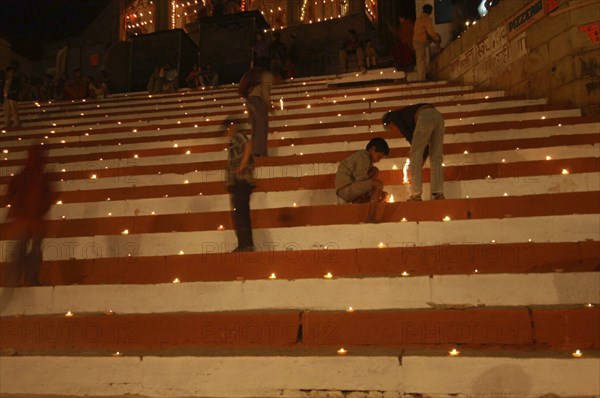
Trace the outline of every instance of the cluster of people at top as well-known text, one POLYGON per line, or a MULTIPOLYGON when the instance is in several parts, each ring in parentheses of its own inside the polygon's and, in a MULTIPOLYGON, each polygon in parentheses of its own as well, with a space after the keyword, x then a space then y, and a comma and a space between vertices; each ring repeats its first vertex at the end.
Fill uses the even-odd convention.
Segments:
MULTIPOLYGON (((404 14, 399 17, 399 24, 395 29, 390 23, 389 28, 396 37, 397 43, 392 47, 391 51, 396 70, 409 71, 416 67, 417 76, 416 81, 426 81, 427 57, 426 50, 432 42, 441 50, 441 36, 435 31, 432 17, 433 7, 427 3, 423 8, 423 12, 414 22, 404 14)), ((377 65, 377 53, 370 38, 363 44, 359 39, 357 33, 354 29, 350 29, 343 45, 339 52, 340 73, 348 72, 348 58, 355 55, 358 67, 362 73, 377 65)))
MULTIPOLYGON (((270 92, 273 85, 279 82, 280 77, 263 68, 255 67, 247 71, 242 78, 239 85, 239 94, 245 99, 251 128, 251 138, 240 132, 230 118, 226 119, 224 125, 229 141, 226 183, 232 196, 232 216, 238 242, 235 252, 254 251, 249 202, 254 185, 254 157, 267 157, 268 125, 268 113, 274 113, 276 108, 271 103, 270 92)), ((436 200, 445 199, 444 193, 443 160, 443 146, 445 126, 443 115, 432 105, 425 102, 388 112, 383 115, 382 122, 386 129, 404 138, 410 143, 409 158, 410 194, 409 201, 422 201, 422 169, 426 159, 430 159, 431 199, 436 200)), ((338 198, 345 202, 354 203, 369 203, 367 222, 374 223, 378 222, 376 215, 378 204, 386 200, 387 196, 378 169, 373 165, 391 153, 388 144, 382 137, 376 137, 369 141, 365 149, 356 152, 340 162, 335 178, 335 191, 338 198)))
POLYGON ((2 95, 0 101, 3 105, 4 115, 4 122, 3 129, 19 128, 21 124, 19 119, 18 102, 26 101, 68 100, 90 98, 103 99, 109 94, 109 80, 105 71, 100 71, 100 76, 97 83, 91 75, 83 79, 80 69, 75 69, 71 78, 64 72, 59 79, 55 80, 52 74, 47 74, 44 81, 40 82, 35 79, 29 79, 26 75, 18 74, 18 65, 12 65, 0 72, 0 91, 2 95))
MULTIPOLYGON (((281 76, 283 79, 296 77, 296 55, 295 46, 292 45, 291 48, 281 41, 281 32, 275 31, 270 42, 264 32, 258 31, 256 35, 256 39, 252 49, 253 57, 253 65, 271 71, 272 74, 281 76)), ((290 39, 295 40, 296 38, 295 34, 292 34, 290 39)))
POLYGON ((191 71, 189 73, 186 78, 186 83, 189 88, 193 89, 209 87, 210 88, 219 88, 219 76, 217 72, 213 67, 211 63, 207 63, 204 68, 200 68, 197 64, 194 64, 191 71))
POLYGON ((367 69, 374 68, 377 64, 377 53, 374 47, 371 39, 367 39, 364 44, 359 39, 356 30, 350 29, 344 42, 341 49, 339 51, 339 57, 340 73, 344 73, 348 71, 348 60, 350 56, 356 56, 357 65, 361 72, 365 73, 367 69))
POLYGON ((150 94, 159 93, 172 93, 177 91, 179 87, 179 73, 177 69, 173 67, 171 63, 168 62, 162 65, 157 65, 151 75, 147 84, 147 89, 150 94))
MULTIPOLYGON (((147 84, 147 89, 150 94, 161 93, 171 93, 176 92, 179 88, 179 72, 172 64, 167 62, 163 65, 157 65, 150 77, 147 84)), ((219 88, 219 76, 216 70, 213 68, 211 63, 207 63, 203 69, 198 64, 194 64, 191 71, 186 75, 185 82, 187 87, 192 89, 205 88, 219 88)))

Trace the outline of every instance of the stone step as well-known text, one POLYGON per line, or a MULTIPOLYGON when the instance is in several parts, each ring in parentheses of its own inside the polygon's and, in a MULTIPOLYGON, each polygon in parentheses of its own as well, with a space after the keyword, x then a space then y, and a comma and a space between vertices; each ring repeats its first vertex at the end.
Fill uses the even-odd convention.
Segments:
MULTIPOLYGON (((522 217, 561 216, 573 214, 586 215, 593 219, 600 215, 600 191, 553 194, 513 196, 494 198, 476 198, 456 200, 434 201, 425 206, 421 203, 386 203, 380 205, 376 216, 381 223, 399 223, 403 220, 413 222, 442 222, 447 217, 455 222, 522 217)), ((101 218, 65 219, 52 220, 47 222, 46 238, 56 238, 98 236, 119 234, 126 228, 129 235, 152 234, 156 233, 213 231, 221 225, 228 230, 234 229, 229 211, 195 213, 134 215, 128 217, 106 216, 101 218)), ((354 225, 359 224, 366 219, 369 204, 355 205, 329 205, 294 207, 290 203, 286 207, 270 209, 257 209, 252 212, 252 228, 266 229, 312 226, 326 226, 350 224, 354 225)), ((4 231, 2 240, 18 239, 17 231, 11 229, 9 224, 0 224, 4 231)))
MULTIPOLYGON (((154 284, 167 283, 176 279, 184 282, 252 280, 263 280, 274 272, 281 279, 289 280, 322 278, 330 272, 335 279, 343 278, 396 277, 404 274, 412 277, 450 275, 583 272, 600 271, 600 241, 584 241, 580 242, 526 243, 438 244, 416 246, 408 241, 399 247, 384 248, 339 249, 334 245, 301 251, 273 251, 249 253, 211 253, 118 258, 113 257, 97 258, 91 250, 89 258, 61 260, 46 259, 41 266, 40 279, 46 286, 71 285, 130 284, 154 284)), ((0 267, 6 271, 9 263, 1 263, 0 267)))
POLYGON ((330 348, 332 353, 341 346, 351 350, 358 347, 407 349, 424 348, 444 350, 447 346, 456 345, 462 348, 483 349, 535 348, 554 351, 595 350, 600 349, 600 309, 581 306, 573 308, 500 308, 352 311, 253 311, 239 312, 235 311, 203 313, 91 314, 79 313, 67 317, 63 314, 53 315, 6 317, 0 318, 1 346, 22 355, 60 355, 87 352, 107 356, 116 351, 125 352, 129 355, 143 355, 148 352, 166 354, 182 350, 249 348, 257 351, 275 348, 330 348))
MULTIPOLYGON (((226 151, 202 153, 188 153, 183 154, 150 156, 137 153, 126 159, 112 159, 65 163, 49 163, 46 168, 49 180, 60 181, 89 180, 94 174, 96 179, 161 174, 171 174, 204 173, 193 177, 206 182, 216 178, 224 181, 227 155, 226 151)), ((559 143, 566 140, 515 140, 500 142, 491 141, 484 145, 477 145, 469 152, 470 144, 445 144, 444 163, 446 167, 467 165, 477 163, 483 165, 498 163, 508 164, 528 161, 553 159, 558 160, 593 157, 599 154, 600 136, 591 134, 581 137, 571 137, 569 144, 552 146, 552 142, 559 143), (516 151, 514 145, 525 145, 516 151), (536 144, 541 146, 526 148, 536 144)), ((342 144, 321 144, 308 146, 290 147, 288 151, 278 150, 279 155, 257 160, 256 164, 255 177, 260 178, 264 176, 274 177, 290 175, 291 170, 295 175, 336 173, 338 163, 356 151, 365 148, 365 142, 353 142, 342 144)), ((409 153, 409 147, 391 149, 389 155, 377 164, 378 169, 400 169, 409 153)), ((18 172, 22 166, 3 166, 0 184, 7 184, 13 174, 18 172)), ((406 147, 404 139, 393 139, 388 141, 389 145, 406 147)))
MULTIPOLYGON (((65 174, 65 178, 55 183, 54 189, 60 193, 59 198, 63 203, 90 201, 114 200, 214 194, 223 194, 227 192, 224 182, 225 170, 201 170, 197 164, 183 165, 171 167, 165 166, 165 174, 161 171, 148 175, 128 175, 128 168, 116 168, 112 170, 104 170, 94 178, 91 173, 86 179, 68 178, 72 175, 78 176, 75 172, 65 174)), ((486 164, 467 163, 443 167, 445 181, 472 181, 486 179, 488 183, 493 183, 496 179, 513 177, 515 181, 532 182, 537 176, 562 175, 567 179, 574 174, 598 172, 598 157, 542 160, 544 155, 540 152, 537 160, 509 162, 496 161, 486 164)), ((331 189, 334 185, 334 177, 337 167, 337 163, 314 163, 272 167, 264 166, 256 168, 255 173, 257 186, 254 192, 271 192, 292 191, 306 189, 331 189)), ((387 159, 380 162, 380 177, 385 185, 397 185, 403 182, 402 159, 387 159)), ((429 168, 424 168, 422 178, 425 183, 430 181, 429 168)), ((0 186, 0 192, 4 195, 7 185, 0 186)), ((8 204, 4 199, 3 206, 8 204)), ((85 177, 81 172, 79 177, 85 177)))
MULTIPOLYGON (((110 127, 123 127, 128 126, 141 127, 149 123, 164 124, 166 119, 174 119, 182 122, 186 120, 205 125, 212 120, 221 121, 226 116, 236 116, 239 121, 245 124, 247 120, 244 103, 239 100, 233 103, 227 104, 212 101, 217 106, 203 107, 192 104, 185 108, 180 105, 172 107, 154 107, 150 109, 130 110, 127 114, 113 110, 105 110, 101 113, 92 111, 80 112, 72 119, 63 117, 58 125, 53 119, 36 122, 28 122, 29 129, 16 135, 18 137, 29 137, 34 134, 47 134, 53 130, 59 137, 65 130, 77 128, 86 131, 98 131, 97 125, 101 124, 110 127)), ((381 94, 364 97, 358 100, 322 102, 314 103, 314 100, 297 100, 283 109, 278 109, 270 118, 275 122, 279 120, 291 120, 306 117, 307 114, 318 116, 347 116, 355 114, 382 112, 405 105, 411 105, 414 100, 398 98, 395 92, 393 96, 381 94)), ((560 105, 547 105, 545 100, 521 100, 512 98, 490 97, 489 93, 481 93, 476 96, 470 92, 456 91, 423 98, 421 94, 418 100, 432 102, 451 119, 456 113, 465 114, 487 111, 501 112, 501 108, 509 109, 530 107, 542 110, 567 109, 560 105)))
MULTIPOLYGON (((418 246, 429 246, 443 244, 486 244, 494 241, 498 243, 599 241, 600 237, 597 214, 575 215, 534 216, 469 220, 408 222, 372 224, 344 224, 342 234, 339 225, 326 225, 279 228, 253 228, 255 248, 259 251, 274 251, 309 250, 332 245, 339 249, 390 247, 403 247, 407 241, 418 246)), ((162 256, 182 254, 222 253, 234 250, 236 240, 234 231, 217 228, 226 223, 229 218, 221 220, 212 217, 215 227, 214 231, 172 232, 141 234, 130 234, 125 230, 135 226, 123 225, 109 235, 83 236, 44 239, 43 251, 45 259, 56 260, 106 258, 124 258, 142 256, 162 256)), ((14 241, 1 241, 0 262, 8 262, 14 241)), ((362 216, 366 216, 366 207, 362 216)))
MULTIPOLYGON (((456 144, 462 144, 461 149, 476 152, 491 146, 496 150, 533 147, 553 145, 572 145, 597 141, 597 123, 586 123, 587 117, 582 117, 558 128, 548 129, 549 126, 517 129, 460 133, 455 127, 447 130, 445 138, 445 151, 451 154, 456 144), (517 145, 512 145, 513 140, 517 145)), ((145 142, 117 145, 105 145, 82 150, 82 148, 55 148, 49 154, 49 161, 63 163, 74 161, 96 161, 100 158, 105 160, 114 159, 132 159, 136 153, 142 158, 150 156, 179 155, 184 154, 189 150, 191 154, 202 153, 206 156, 211 156, 210 152, 216 151, 213 156, 224 159, 225 155, 220 152, 228 146, 223 138, 213 138, 187 139, 182 134, 175 149, 172 145, 166 147, 163 142, 145 142)), ((272 135, 280 139, 271 140, 270 144, 273 155, 277 156, 293 154, 298 150, 310 153, 325 143, 334 142, 339 146, 357 142, 364 143, 371 135, 366 126, 319 130, 321 135, 309 134, 309 132, 296 133, 290 132, 272 135)), ((9 153, 4 155, 3 167, 22 165, 27 155, 23 146, 6 149, 9 153)), ((377 133, 386 138, 392 145, 392 152, 396 148, 408 147, 406 141, 395 137, 390 133, 381 131, 377 133)))
POLYGON ((551 393, 567 397, 598 396, 600 392, 596 377, 600 371, 600 360, 597 353, 573 359, 570 354, 550 355, 540 352, 525 354, 493 351, 488 354, 470 355, 468 350, 453 358, 446 353, 407 350, 399 355, 354 356, 351 352, 343 356, 274 356, 270 357, 244 356, 235 357, 182 355, 170 357, 147 356, 89 357, 81 356, 33 357, 2 357, 3 365, 0 369, 0 376, 3 381, 0 390, 3 394, 39 394, 67 396, 98 396, 133 395, 161 397, 345 397, 344 392, 370 392, 372 397, 414 397, 413 393, 428 396, 448 397, 448 392, 453 395, 466 397, 505 396, 525 398, 543 396, 551 393))
MULTIPOLYGON (((89 116, 104 117, 107 113, 117 117, 122 122, 135 120, 136 115, 153 111, 159 114, 166 111, 173 110, 181 111, 190 110, 221 110, 225 107, 234 106, 238 107, 243 104, 243 100, 237 93, 229 92, 224 95, 207 95, 203 93, 181 93, 175 97, 154 98, 153 96, 136 100, 127 99, 117 102, 96 101, 92 102, 82 102, 78 105, 66 103, 61 106, 39 106, 30 111, 23 109, 24 117, 28 125, 40 127, 49 122, 58 127, 74 123, 90 124, 89 116), (125 103, 132 112, 125 112, 122 107, 125 103)), ((431 86, 403 86, 386 84, 379 87, 365 87, 348 90, 328 89, 323 86, 294 89, 281 89, 276 87, 271 93, 273 101, 280 105, 283 99, 284 109, 304 108, 309 104, 320 106, 328 104, 362 102, 368 98, 373 100, 384 99, 394 93, 397 100, 412 101, 419 98, 433 98, 455 94, 459 94, 464 99, 490 99, 505 96, 503 91, 492 90, 475 92, 471 87, 443 85, 431 86)))
MULTIPOLYGON (((100 201, 87 201, 86 198, 74 197, 68 202, 64 199, 62 205, 52 207, 47 215, 48 220, 99 218, 108 216, 115 217, 124 217, 154 215, 204 213, 231 210, 230 194, 207 194, 192 196, 182 196, 117 200, 113 198, 106 200, 110 192, 100 201), (75 199, 82 199, 81 203, 75 199)), ((574 192, 600 191, 600 173, 583 173, 566 175, 544 175, 520 178, 496 178, 491 182, 487 179, 445 182, 445 194, 447 198, 457 198, 466 197, 470 199, 511 196, 554 194, 574 192)), ((306 189, 290 191, 264 192, 254 192, 250 199, 250 208, 254 210, 291 207, 319 206, 337 204, 335 189, 306 189)), ((394 202, 405 202, 409 196, 409 189, 407 184, 385 185, 385 191, 394 196, 394 202)), ((5 220, 9 208, 3 206, 0 210, 0 219, 5 220)), ((426 199, 430 193, 429 183, 425 183, 422 188, 426 199)))
MULTIPOLYGON (((105 114, 109 114, 122 122, 129 120, 134 120, 137 115, 148 113, 155 117, 170 111, 175 111, 180 114, 184 111, 221 111, 226 107, 234 107, 238 109, 245 100, 235 93, 230 93, 226 96, 182 93, 178 97, 155 100, 151 97, 135 101, 130 99, 124 100, 119 103, 93 102, 87 102, 80 105, 66 106, 56 109, 41 106, 30 111, 23 109, 23 120, 28 121, 28 125, 40 127, 46 122, 56 122, 56 128, 70 123, 84 123, 89 124, 96 117, 103 121, 105 114), (129 112, 122 109, 125 104, 129 112)), ((477 98, 491 100, 502 97, 504 93, 496 90, 480 91, 475 92, 471 87, 440 85, 434 89, 428 88, 393 85, 383 85, 379 87, 367 87, 348 90, 329 90, 321 87, 298 91, 272 90, 272 98, 276 105, 280 105, 283 99, 284 110, 302 109, 311 104, 318 108, 334 104, 340 105, 361 104, 367 99, 372 100, 383 100, 393 98, 397 101, 408 101, 417 98, 434 98, 448 96, 470 100, 477 98)), ((545 100, 535 100, 545 104, 545 100)))
MULTIPOLYGON (((165 273, 163 283, 154 284, 86 285, 22 288, 16 289, 2 288, 2 316, 64 314, 68 311, 75 313, 105 313, 112 311, 118 314, 241 311, 263 310, 344 311, 352 306, 356 311, 372 310, 489 307, 556 306, 595 306, 600 303, 600 280, 598 272, 539 273, 529 274, 488 274, 413 276, 346 278, 323 279, 324 271, 331 268, 314 269, 314 277, 306 279, 286 279, 297 276, 297 272, 286 273, 286 269, 270 269, 277 274, 277 279, 269 279, 271 273, 263 274, 264 279, 208 282, 187 282, 182 275, 180 283, 172 283, 176 268, 165 273)), ((223 267, 237 266, 229 261, 223 267)), ((143 282, 145 277, 141 275, 139 281, 143 282)), ((367 268, 364 275, 370 275, 367 268)))
MULTIPOLYGON (((183 132, 190 128, 206 133, 213 132, 211 137, 221 137, 223 120, 230 115, 237 115, 242 128, 249 128, 243 106, 237 111, 227 110, 198 114, 188 112, 178 115, 172 112, 163 116, 151 118, 147 116, 141 116, 132 123, 120 121, 111 126, 102 118, 92 122, 93 127, 88 127, 84 124, 74 124, 62 129, 52 126, 40 131, 29 130, 11 135, 4 141, 22 146, 26 144, 28 139, 39 139, 46 145, 71 142, 75 139, 80 140, 98 140, 119 130, 129 135, 133 132, 138 137, 152 137, 163 136, 170 133, 169 128, 176 128, 183 132)), ((315 124, 319 124, 320 129, 332 123, 344 123, 351 125, 368 122, 380 126, 382 113, 401 105, 394 101, 387 104, 383 103, 370 107, 369 112, 364 111, 365 104, 358 104, 355 110, 348 110, 342 105, 337 106, 338 109, 325 109, 320 112, 305 108, 291 115, 289 111, 279 111, 270 117, 271 130, 278 131, 293 128, 302 128, 314 130, 315 124)), ((580 112, 560 105, 527 105, 500 109, 490 108, 470 111, 455 107, 445 110, 446 126, 471 125, 493 121, 498 122, 503 120, 516 121, 535 119, 580 116, 580 112)))

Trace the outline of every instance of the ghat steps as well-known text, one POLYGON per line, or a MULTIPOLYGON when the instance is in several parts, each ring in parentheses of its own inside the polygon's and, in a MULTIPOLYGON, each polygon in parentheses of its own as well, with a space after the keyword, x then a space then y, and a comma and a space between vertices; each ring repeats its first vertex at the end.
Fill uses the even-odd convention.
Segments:
MULTIPOLYGON (((254 236, 259 252, 231 254, 235 241, 223 179, 227 142, 220 131, 223 118, 232 114, 249 130, 236 87, 150 96, 141 92, 114 96, 105 100, 19 104, 24 129, 2 133, 1 193, 25 161, 27 145, 41 141, 48 150, 48 167, 61 201, 51 208, 41 276, 44 287, 1 288, 0 391, 3 395, 208 397, 341 396, 512 396, 595 396, 599 394, 600 215, 599 118, 581 116, 579 110, 537 99, 512 98, 499 91, 477 91, 440 82, 406 84, 399 73, 383 69, 358 76, 297 79, 274 88, 273 101, 282 107, 270 119, 269 157, 257 159, 257 186, 251 201, 254 236), (446 117, 444 169, 447 201, 408 203, 402 170, 409 149, 405 140, 383 130, 380 122, 383 111, 419 102, 433 102, 446 117), (378 164, 386 189, 397 200, 378 209, 380 225, 364 224, 366 205, 338 205, 332 185, 337 163, 377 135, 389 140, 391 155, 378 164), (447 354, 453 347, 461 352, 456 358, 447 354), (583 358, 573 358, 574 350, 582 350, 583 358)), ((7 223, 1 224, 0 265, 6 267, 16 237, 7 223)), ((1 219, 5 221, 8 203, 2 196, 1 219)), ((428 196, 428 170, 426 166, 424 198, 428 196)))

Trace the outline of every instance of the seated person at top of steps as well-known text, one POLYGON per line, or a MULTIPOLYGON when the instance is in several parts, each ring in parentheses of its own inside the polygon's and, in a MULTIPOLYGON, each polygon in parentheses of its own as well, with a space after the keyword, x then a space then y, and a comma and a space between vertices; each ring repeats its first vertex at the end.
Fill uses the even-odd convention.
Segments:
POLYGON ((342 47, 339 52, 340 73, 346 73, 348 68, 348 55, 356 55, 358 67, 359 67, 361 72, 366 72, 365 65, 365 59, 364 50, 362 44, 358 38, 357 33, 354 29, 348 30, 348 35, 342 47))
POLYGON ((432 104, 420 103, 383 114, 382 122, 385 128, 404 137, 411 144, 409 154, 409 175, 411 196, 408 201, 421 201, 422 189, 422 167, 429 154, 431 155, 430 162, 431 174, 431 195, 434 200, 444 199, 444 185, 442 164, 443 160, 443 145, 445 125, 443 116, 432 104))
POLYGON ((358 203, 369 203, 369 209, 367 222, 376 222, 375 215, 377 204, 382 201, 387 197, 387 193, 383 191, 383 183, 379 178, 379 170, 372 165, 377 162, 389 154, 389 147, 387 143, 383 138, 377 137, 369 141, 365 150, 359 150, 345 159, 339 164, 335 179, 335 187, 337 196, 347 202, 358 203))

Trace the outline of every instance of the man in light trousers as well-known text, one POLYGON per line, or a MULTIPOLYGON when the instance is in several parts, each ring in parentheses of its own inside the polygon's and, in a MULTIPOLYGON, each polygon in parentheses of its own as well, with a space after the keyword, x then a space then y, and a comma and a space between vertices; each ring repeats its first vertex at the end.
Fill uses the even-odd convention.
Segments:
POLYGON ((445 125, 443 116, 432 104, 420 103, 383 114, 382 121, 385 127, 393 132, 404 136, 411 145, 409 153, 409 170, 411 194, 409 201, 422 201, 422 168, 426 158, 430 156, 431 195, 434 200, 444 199, 444 183, 442 163, 443 159, 443 145, 445 125))

